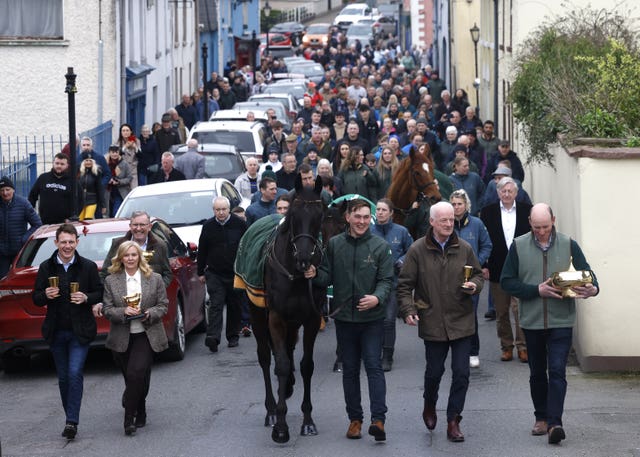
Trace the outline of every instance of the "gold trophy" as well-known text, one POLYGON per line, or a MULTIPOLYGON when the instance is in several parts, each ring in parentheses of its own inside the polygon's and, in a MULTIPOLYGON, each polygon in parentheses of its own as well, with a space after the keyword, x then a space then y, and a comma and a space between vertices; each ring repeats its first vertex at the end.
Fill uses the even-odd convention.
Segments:
POLYGON ((70 293, 75 293, 79 291, 79 283, 77 282, 70 282, 70 293))
POLYGON ((148 262, 146 263, 150 263, 153 257, 155 251, 153 250, 151 251, 143 251, 143 254, 142 252, 144 259, 148 262))
POLYGON ((464 284, 469 281, 472 275, 473 271, 473 267, 466 264, 463 268, 464 278, 463 285, 462 283, 461 287, 466 290, 470 290, 473 288, 471 287, 465 286, 464 284))
MULTIPOLYGON (((50 276, 52 277, 48 277, 49 288, 50 287, 55 287, 55 288, 59 287, 59 277, 57 276, 50 276)), ((59 294, 55 296, 57 297, 60 296, 59 294)))
MULTIPOLYGON (((122 297, 127 306, 137 309, 139 312, 139 308, 141 299, 141 293, 137 293, 128 295, 122 297)), ((126 320, 131 320, 143 318, 145 314, 141 313, 136 315, 130 316, 126 316, 126 320)))
POLYGON ((590 271, 582 270, 577 271, 571 271, 555 272, 551 277, 552 285, 562 289, 562 298, 575 298, 577 294, 571 290, 572 287, 577 286, 582 286, 593 283, 593 277, 590 271))

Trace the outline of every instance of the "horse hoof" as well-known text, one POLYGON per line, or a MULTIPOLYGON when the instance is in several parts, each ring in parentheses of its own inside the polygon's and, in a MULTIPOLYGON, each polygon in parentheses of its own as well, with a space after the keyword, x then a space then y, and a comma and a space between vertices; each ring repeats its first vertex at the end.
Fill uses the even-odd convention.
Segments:
POLYGON ((282 444, 282 443, 286 443, 288 442, 290 438, 289 433, 287 429, 281 430, 276 427, 274 427, 272 431, 272 439, 274 442, 282 444))
POLYGON ((276 415, 274 414, 267 414, 265 418, 264 425, 266 427, 272 427, 275 425, 276 421, 276 415))
POLYGON ((342 372, 343 370, 343 366, 342 362, 337 362, 337 360, 334 364, 333 368, 333 372, 342 372))
POLYGON ((304 424, 301 426, 301 430, 300 435, 303 436, 314 436, 318 434, 316 427, 314 423, 310 423, 312 424, 304 424))

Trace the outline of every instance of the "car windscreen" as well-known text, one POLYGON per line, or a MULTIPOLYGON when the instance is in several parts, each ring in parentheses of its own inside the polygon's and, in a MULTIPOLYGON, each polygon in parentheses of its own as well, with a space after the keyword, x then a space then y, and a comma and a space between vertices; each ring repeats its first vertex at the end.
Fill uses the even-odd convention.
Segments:
POLYGON ((254 143, 252 132, 239 131, 217 130, 215 131, 197 131, 193 133, 193 138, 198 140, 198 143, 202 144, 211 143, 216 143, 228 145, 235 145, 240 152, 256 152, 256 146, 254 143))
MULTIPOLYGON (((102 262, 105 258, 111 245, 113 239, 121 236, 124 234, 111 232, 103 233, 90 233, 87 235, 80 235, 77 250, 80 255, 93 261, 97 261, 102 262)), ((57 249, 54 243, 54 236, 47 238, 43 238, 33 239, 28 242, 17 261, 16 267, 26 267, 35 266, 50 258, 53 252, 57 249)))
POLYGON ((169 194, 143 196, 127 199, 119 209, 118 213, 127 216, 137 210, 143 210, 152 216, 158 217, 163 220, 172 227, 176 227, 202 224, 208 219, 212 217, 212 204, 213 198, 217 195, 214 189, 209 190, 182 192, 176 192, 169 194))
POLYGON ((362 8, 352 8, 346 7, 348 8, 344 8, 340 13, 340 15, 361 15, 363 12, 362 8))
POLYGON ((270 89, 268 85, 267 89, 262 92, 268 94, 274 92, 280 93, 285 92, 292 94, 296 98, 303 98, 306 92, 305 87, 300 85, 286 84, 282 83, 282 84, 275 83, 271 85, 272 89, 270 89))
POLYGON ((321 26, 315 25, 310 25, 307 29, 306 33, 309 34, 328 34, 328 27, 325 25, 319 25, 321 26))
MULTIPOLYGON (((240 166, 234 155, 222 153, 208 152, 201 152, 199 153, 205 157, 205 170, 206 178, 213 178, 224 177, 235 173, 237 175, 242 173, 240 166)), ((173 153, 176 158, 183 154, 182 152, 180 153, 173 153)))
POLYGON ((365 36, 371 33, 371 26, 367 24, 352 24, 347 31, 347 36, 352 35, 365 36))

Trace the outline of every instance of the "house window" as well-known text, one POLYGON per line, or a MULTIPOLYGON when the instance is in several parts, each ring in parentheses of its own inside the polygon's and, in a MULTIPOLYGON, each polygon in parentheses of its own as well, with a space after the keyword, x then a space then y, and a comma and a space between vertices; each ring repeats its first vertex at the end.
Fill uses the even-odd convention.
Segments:
POLYGON ((0 40, 63 40, 63 0, 0 0, 0 36, 0 40))

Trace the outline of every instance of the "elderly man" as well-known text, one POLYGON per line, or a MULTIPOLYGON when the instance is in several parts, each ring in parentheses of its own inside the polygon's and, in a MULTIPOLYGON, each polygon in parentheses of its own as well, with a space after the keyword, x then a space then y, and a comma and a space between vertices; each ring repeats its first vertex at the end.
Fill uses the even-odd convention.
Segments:
POLYGON ((515 201, 518 189, 516 182, 511 178, 504 176, 497 185, 497 191, 501 202, 486 206, 481 210, 480 217, 487 229, 493 246, 491 254, 483 269, 484 275, 490 279, 490 291, 495 307, 497 332, 501 346, 501 361, 512 361, 514 345, 517 349, 519 360, 525 364, 528 359, 525 338, 520 326, 516 300, 499 286, 500 277, 505 259, 513 241, 517 237, 526 233, 530 230, 528 219, 531 206, 515 201), (515 342, 510 317, 510 309, 514 316, 515 334, 515 342))
POLYGON ((174 129, 172 125, 172 118, 170 114, 166 113, 161 116, 161 127, 154 135, 160 152, 162 153, 170 151, 171 146, 178 145, 182 143, 180 135, 177 129, 174 129))
MULTIPOLYGON (((295 179, 297 175, 296 167, 297 163, 294 153, 285 153, 282 157, 282 168, 275 173, 276 175, 277 187, 288 190, 292 190, 295 186, 295 179)), ((295 136, 291 135, 287 137, 287 145, 292 144, 296 144, 296 140, 295 136)))
POLYGON ((197 152, 198 143, 196 139, 190 139, 187 143, 187 152, 178 157, 175 162, 175 168, 184 174, 186 179, 201 179, 206 177, 205 172, 205 158, 197 152))
POLYGON ((3 176, 0 181, 0 278, 4 277, 8 272, 11 264, 15 256, 29 237, 42 223, 40 218, 33 207, 28 200, 23 197, 15 195, 15 188, 13 183, 7 176, 3 176))
POLYGON ((208 220, 203 226, 199 241, 199 247, 197 257, 198 275, 201 282, 206 284, 210 299, 209 305, 207 309, 208 317, 205 344, 211 352, 217 352, 221 339, 223 316, 223 306, 227 305, 226 337, 228 341, 228 347, 237 347, 239 343, 239 334, 240 326, 242 293, 233 288, 234 264, 240 240, 246 229, 246 224, 240 217, 230 213, 230 202, 225 196, 218 196, 213 201, 214 217, 208 220))
POLYGON ((531 210, 529 220, 531 231, 515 239, 510 248, 502 271, 501 285, 506 292, 520 298, 520 320, 526 339, 529 352, 530 389, 535 411, 535 422, 532 435, 548 435, 548 443, 557 444, 565 438, 562 417, 567 384, 565 370, 572 343, 572 328, 575 322, 575 298, 584 299, 598 294, 599 288, 596 278, 577 242, 555 229, 555 216, 547 204, 537 204, 531 210), (593 284, 571 287, 575 297, 564 297, 561 290, 552 284, 549 274, 568 270, 571 265, 577 270, 586 270, 592 272, 593 284))
POLYGON ((258 185, 260 181, 259 164, 257 158, 251 157, 245 160, 246 169, 247 171, 239 175, 235 180, 234 185, 240 194, 244 197, 250 199, 258 190, 258 185))
POLYGON ((172 153, 167 151, 162 154, 161 159, 161 166, 159 170, 150 178, 150 183, 157 183, 175 181, 185 180, 186 178, 184 174, 180 171, 174 168, 174 157, 172 153))
POLYGON ((436 406, 441 378, 444 373, 447 354, 451 350, 452 379, 447 408, 447 438, 453 442, 465 441, 459 426, 469 383, 469 362, 472 336, 475 330, 472 296, 481 292, 484 282, 480 265, 471 246, 454 232, 454 208, 449 202, 438 202, 430 208, 430 228, 425 236, 414 243, 406 254, 398 282, 397 295, 401 314, 408 325, 419 326, 419 336, 424 340, 426 363, 424 382, 424 398, 423 419, 427 428, 432 431, 437 424, 436 406))

